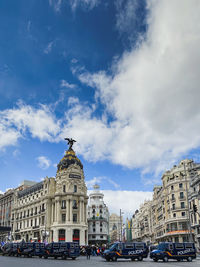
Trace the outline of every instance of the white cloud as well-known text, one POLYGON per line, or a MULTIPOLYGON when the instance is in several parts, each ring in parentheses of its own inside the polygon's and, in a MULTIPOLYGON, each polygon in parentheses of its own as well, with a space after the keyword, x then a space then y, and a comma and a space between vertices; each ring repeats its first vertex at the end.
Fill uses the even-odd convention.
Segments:
POLYGON ((79 7, 82 7, 87 9, 90 10, 97 6, 100 2, 100 0, 70 0, 70 4, 73 11, 74 10, 79 7))
POLYGON ((40 156, 35 159, 39 162, 38 163, 39 168, 43 169, 44 170, 48 169, 50 167, 51 163, 51 162, 47 157, 43 156, 40 156))
POLYGON ((49 54, 52 50, 53 44, 54 46, 54 41, 50 41, 52 42, 49 42, 47 46, 44 50, 45 55, 46 54, 49 54))
MULTIPOLYGON (((0 148, 5 147, 10 144, 16 144, 18 139, 24 137, 28 130, 33 137, 52 142, 57 142, 70 135, 78 141, 75 145, 76 151, 89 161, 108 160, 113 163, 132 168, 142 168, 144 175, 155 170, 157 174, 169 167, 182 156, 191 150, 200 146, 200 107, 199 103, 200 95, 199 85, 200 81, 200 55, 199 51, 200 43, 200 23, 199 19, 200 5, 199 0, 181 1, 175 0, 171 1, 167 0, 159 1, 153 0, 148 3, 149 14, 148 21, 148 31, 145 39, 138 48, 124 53, 122 57, 115 62, 112 75, 107 74, 105 70, 92 74, 80 69, 74 68, 73 73, 78 76, 81 82, 96 89, 94 104, 80 103, 77 98, 71 98, 68 103, 70 108, 59 121, 49 108, 43 105, 36 109, 30 106, 22 105, 17 108, 0 111, 0 148), (98 101, 104 108, 104 113, 97 117, 98 101)), ((147 179, 144 183, 150 183, 147 179)))
POLYGON ((14 157, 17 157, 21 154, 19 150, 17 149, 15 149, 12 154, 13 154, 14 157))
POLYGON ((200 146, 200 138, 199 134, 200 128, 200 107, 199 103, 200 93, 199 87, 200 81, 199 71, 200 67, 200 55, 199 51, 200 41, 200 24, 199 20, 200 2, 196 0, 186 1, 188 0, 178 1, 155 1, 148 2, 149 13, 147 39, 138 47, 129 52, 125 52, 121 59, 116 62, 111 77, 104 71, 93 74, 87 72, 77 73, 80 80, 90 86, 96 88, 96 96, 105 107, 106 117, 98 119, 94 117, 91 110, 87 112, 87 116, 83 117, 76 112, 71 118, 70 129, 79 139, 81 143, 79 150, 86 158, 95 160, 108 159, 115 163, 132 168, 142 168, 148 172, 153 169, 158 172, 168 167, 185 153, 192 149, 200 146), (113 119, 109 124, 105 119, 111 114, 113 119), (75 130, 79 126, 79 133, 75 130), (80 125, 82 119, 84 123, 80 125), (88 129, 92 129, 89 133, 88 129))
MULTIPOLYGON (((115 190, 117 191, 111 190, 101 190, 101 191, 104 195, 104 201, 107 206, 108 206, 110 214, 115 213, 119 215, 121 209, 124 214, 124 218, 128 216, 128 217, 132 216, 136 209, 139 209, 140 205, 146 200, 151 200, 152 198, 152 192, 138 191, 127 191, 115 190)), ((93 191, 89 190, 88 193, 89 194, 93 191)))
POLYGON ((104 186, 110 185, 116 189, 119 189, 120 185, 118 184, 110 178, 109 177, 101 176, 99 177, 94 177, 90 180, 87 180, 86 182, 87 188, 92 189, 95 184, 101 185, 104 186))
POLYGON ((49 5, 53 7, 56 12, 60 12, 61 6, 63 1, 61 0, 49 0, 49 5))
POLYGON ((145 19, 145 14, 146 1, 136 0, 117 0, 115 1, 116 11, 116 27, 120 34, 126 33, 130 41, 137 41, 142 38, 142 33, 144 30, 146 22, 145 19))
POLYGON ((69 83, 65 80, 61 80, 60 83, 60 87, 63 88, 68 88, 72 89, 76 88, 76 85, 75 84, 71 84, 69 83))
POLYGON ((4 148, 11 145, 16 145, 19 139, 26 137, 27 133, 30 133, 33 138, 38 138, 42 141, 46 140, 54 143, 56 137, 60 132, 60 121, 57 119, 55 117, 51 110, 45 105, 41 105, 37 108, 21 103, 18 103, 18 107, 11 109, 7 109, 0 112, 0 149, 4 148))

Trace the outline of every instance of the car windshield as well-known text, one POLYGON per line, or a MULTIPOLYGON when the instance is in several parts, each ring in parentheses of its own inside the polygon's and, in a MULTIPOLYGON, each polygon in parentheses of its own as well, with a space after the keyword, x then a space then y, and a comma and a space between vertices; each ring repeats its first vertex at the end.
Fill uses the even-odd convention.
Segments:
POLYGON ((116 248, 117 244, 113 244, 113 245, 110 246, 112 247, 109 247, 109 250, 114 250, 116 248))
POLYGON ((164 243, 160 243, 158 246, 158 250, 164 251, 164 250, 168 249, 168 244, 164 243))

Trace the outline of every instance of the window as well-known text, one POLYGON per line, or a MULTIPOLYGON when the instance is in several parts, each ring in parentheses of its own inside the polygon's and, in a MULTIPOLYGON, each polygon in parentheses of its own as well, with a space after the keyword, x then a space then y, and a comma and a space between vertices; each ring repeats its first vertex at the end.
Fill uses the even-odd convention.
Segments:
POLYGON ((144 244, 135 244, 135 249, 144 249, 144 244))
POLYGON ((172 210, 175 210, 175 204, 172 205, 172 210))
POLYGON ((102 228, 100 228, 100 232, 102 232, 102 228))
POLYGON ((95 232, 95 228, 93 228, 93 232, 95 232))
POLYGON ((77 185, 74 185, 74 191, 76 194, 77 190, 77 185))
POLYGON ((181 202, 181 208, 185 208, 185 202, 181 202))
POLYGON ((176 213, 174 213, 173 215, 174 219, 176 217, 176 213))
POLYGON ((181 182, 179 185, 179 188, 183 188, 183 184, 181 182))
POLYGON ((93 209, 92 213, 95 213, 95 209, 93 209))
POLYGON ((184 245, 180 243, 179 244, 175 244, 175 248, 178 249, 184 249, 184 245))
POLYGON ((77 214, 75 212, 73 215, 73 222, 77 222, 77 214))
POLYGON ((171 189, 172 190, 174 190, 174 186, 172 184, 171 189))
POLYGON ((62 200, 61 204, 61 208, 64 209, 66 209, 66 200, 62 200))
POLYGON ((189 243, 188 243, 186 244, 185 245, 185 249, 190 249, 188 248, 192 249, 193 248, 193 244, 189 243))
POLYGON ((180 192, 180 199, 184 198, 184 192, 180 192))
POLYGON ((66 214, 62 214, 62 222, 66 222, 66 214))
POLYGON ((100 238, 103 239, 103 235, 101 235, 100 238))
POLYGON ((93 222, 93 226, 95 226, 95 222, 93 222))
POLYGON ((185 217, 185 212, 183 212, 181 213, 182 217, 185 217))
POLYGON ((92 235, 92 239, 96 239, 96 236, 94 235, 92 235))
POLYGON ((73 200, 73 209, 77 209, 77 201, 75 200, 73 200))
POLYGON ((125 244, 125 248, 129 249, 133 249, 134 248, 133 244, 125 244))
POLYGON ((172 196, 172 200, 176 199, 175 198, 173 193, 172 196))
POLYGON ((63 185, 63 193, 66 193, 66 185, 63 185))

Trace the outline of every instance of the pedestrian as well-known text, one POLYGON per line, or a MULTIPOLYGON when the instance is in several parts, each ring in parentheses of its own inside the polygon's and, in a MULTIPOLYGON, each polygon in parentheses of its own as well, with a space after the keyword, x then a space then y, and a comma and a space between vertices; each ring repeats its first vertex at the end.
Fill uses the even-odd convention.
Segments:
POLYGON ((87 259, 91 260, 90 259, 91 253, 91 247, 89 246, 86 247, 86 251, 87 259))

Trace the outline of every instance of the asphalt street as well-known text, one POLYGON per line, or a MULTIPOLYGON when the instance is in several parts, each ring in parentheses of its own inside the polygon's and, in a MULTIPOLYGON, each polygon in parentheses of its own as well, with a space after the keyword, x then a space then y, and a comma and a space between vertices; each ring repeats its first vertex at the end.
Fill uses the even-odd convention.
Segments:
POLYGON ((161 266, 170 267, 177 266, 175 267, 182 266, 186 266, 184 267, 192 266, 190 267, 200 266, 200 259, 194 260, 192 262, 182 261, 184 262, 171 261, 164 263, 161 261, 156 263, 154 262, 150 259, 145 259, 141 262, 135 261, 134 262, 127 260, 119 260, 116 262, 107 262, 103 259, 100 257, 93 257, 89 260, 86 259, 86 257, 80 257, 75 260, 64 260, 58 259, 56 260, 52 258, 50 259, 28 258, 18 258, 14 257, 0 256, 0 267, 62 267, 67 266, 71 267, 92 266, 107 267, 111 266, 124 267, 135 267, 133 266, 142 267, 157 267, 161 266))

